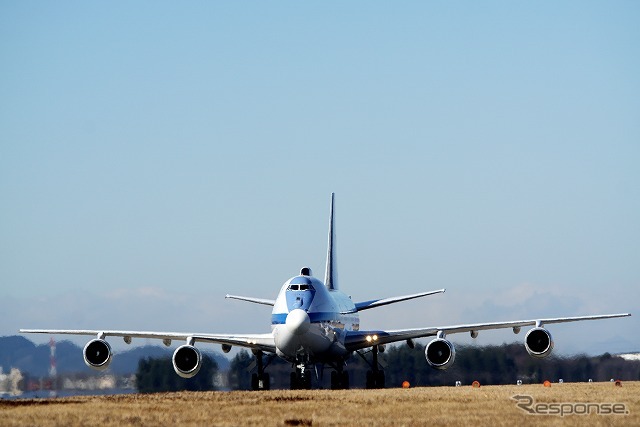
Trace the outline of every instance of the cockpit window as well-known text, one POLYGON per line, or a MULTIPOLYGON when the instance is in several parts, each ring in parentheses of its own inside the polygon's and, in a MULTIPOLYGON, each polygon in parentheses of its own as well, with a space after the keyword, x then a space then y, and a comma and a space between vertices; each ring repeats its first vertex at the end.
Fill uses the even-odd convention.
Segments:
POLYGON ((297 291, 299 290, 301 291, 314 290, 313 286, 309 284, 299 284, 301 285, 295 284, 290 284, 288 289, 291 290, 297 291))

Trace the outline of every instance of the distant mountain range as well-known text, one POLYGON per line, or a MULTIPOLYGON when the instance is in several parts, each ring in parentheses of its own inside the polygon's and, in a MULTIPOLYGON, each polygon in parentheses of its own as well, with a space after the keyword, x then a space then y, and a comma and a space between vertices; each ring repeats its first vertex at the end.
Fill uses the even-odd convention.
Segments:
MULTIPOLYGON (((37 345, 22 336, 0 337, 0 365, 6 374, 11 368, 17 368, 31 376, 42 377, 48 375, 50 363, 50 347, 46 344, 37 345)), ((165 357, 171 357, 174 350, 166 347, 148 345, 140 347, 135 347, 127 351, 115 351, 108 372, 118 375, 128 375, 136 372, 140 359, 150 357, 156 358, 165 357)), ((63 374, 83 372, 91 373, 96 372, 85 365, 82 353, 82 348, 68 341, 56 342, 56 366, 58 374, 63 374)), ((220 353, 208 351, 202 352, 215 359, 220 370, 227 370, 230 364, 229 360, 220 353)))

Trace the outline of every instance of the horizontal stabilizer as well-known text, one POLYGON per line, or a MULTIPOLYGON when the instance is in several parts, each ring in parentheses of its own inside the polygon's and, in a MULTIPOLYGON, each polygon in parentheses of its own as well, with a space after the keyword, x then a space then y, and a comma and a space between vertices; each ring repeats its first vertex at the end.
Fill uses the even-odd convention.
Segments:
POLYGON ((439 293, 444 293, 446 289, 442 289, 438 290, 425 292, 409 295, 373 300, 356 303, 355 306, 357 311, 360 311, 381 306, 412 299, 431 295, 439 293))
POLYGON ((258 298, 250 297, 238 296, 226 294, 225 298, 246 301, 254 303, 272 306, 274 306, 276 300, 258 298))

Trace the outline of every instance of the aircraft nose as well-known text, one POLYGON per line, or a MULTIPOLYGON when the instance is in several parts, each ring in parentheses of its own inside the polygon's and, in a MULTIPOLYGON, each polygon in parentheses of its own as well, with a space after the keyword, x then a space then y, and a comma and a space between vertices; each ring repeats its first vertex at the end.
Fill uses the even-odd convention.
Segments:
POLYGON ((310 319, 308 315, 304 310, 300 309, 293 309, 287 316, 285 323, 287 328, 291 333, 295 335, 299 335, 305 333, 309 329, 310 325, 310 319))

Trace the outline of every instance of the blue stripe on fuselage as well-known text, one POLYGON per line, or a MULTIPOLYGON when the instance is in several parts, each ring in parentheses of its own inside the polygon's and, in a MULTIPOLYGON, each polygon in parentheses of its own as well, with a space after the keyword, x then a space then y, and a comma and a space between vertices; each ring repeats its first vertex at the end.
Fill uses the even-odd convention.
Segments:
MULTIPOLYGON (((308 312, 309 317, 311 323, 317 323, 327 321, 331 321, 342 320, 338 314, 334 312, 308 312)), ((277 314, 272 314, 272 325, 285 324, 288 313, 279 313, 277 314)))

